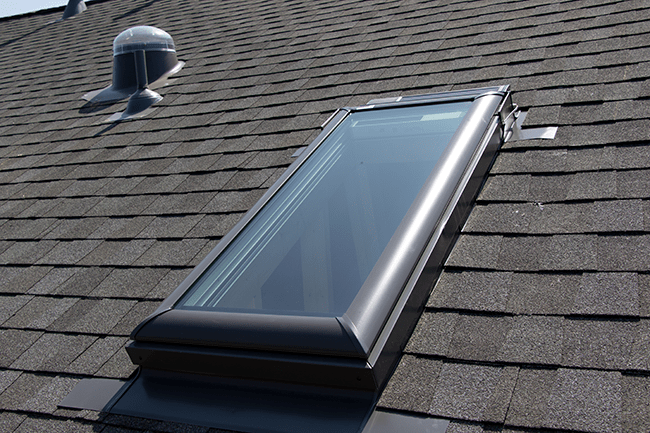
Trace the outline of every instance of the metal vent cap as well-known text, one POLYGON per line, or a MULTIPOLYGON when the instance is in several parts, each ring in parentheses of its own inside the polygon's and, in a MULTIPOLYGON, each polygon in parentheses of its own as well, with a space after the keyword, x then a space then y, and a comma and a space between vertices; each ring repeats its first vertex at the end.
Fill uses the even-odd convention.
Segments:
POLYGON ((174 41, 168 33, 158 28, 150 26, 137 26, 128 29, 119 34, 115 39, 113 45, 113 50, 114 56, 139 51, 159 51, 176 52, 174 41))
POLYGON ((116 116, 111 116, 110 120, 138 117, 149 107, 163 98, 152 90, 166 85, 173 81, 168 78, 179 71, 184 66, 184 62, 178 61, 174 42, 171 36, 166 32, 155 27, 147 26, 136 26, 123 31, 113 41, 113 69, 112 84, 105 88, 87 93, 82 98, 93 104, 101 104, 118 101, 127 97, 131 97, 127 111, 116 116))

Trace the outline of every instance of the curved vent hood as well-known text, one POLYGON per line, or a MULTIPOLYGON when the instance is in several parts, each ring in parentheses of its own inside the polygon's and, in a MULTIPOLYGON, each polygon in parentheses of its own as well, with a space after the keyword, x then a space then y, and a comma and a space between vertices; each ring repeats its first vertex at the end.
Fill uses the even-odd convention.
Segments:
POLYGON ((113 82, 109 87, 87 93, 82 98, 93 104, 100 104, 114 102, 130 97, 126 111, 111 116, 108 120, 114 121, 143 116, 149 107, 163 98, 152 90, 165 85, 169 83, 168 77, 181 70, 185 63, 177 60, 175 45, 171 36, 163 30, 149 26, 137 26, 125 30, 116 37, 113 44, 113 82))
POLYGON ((62 17, 61 20, 64 20, 79 14, 86 10, 87 8, 83 0, 69 0, 68 4, 67 4, 62 17))

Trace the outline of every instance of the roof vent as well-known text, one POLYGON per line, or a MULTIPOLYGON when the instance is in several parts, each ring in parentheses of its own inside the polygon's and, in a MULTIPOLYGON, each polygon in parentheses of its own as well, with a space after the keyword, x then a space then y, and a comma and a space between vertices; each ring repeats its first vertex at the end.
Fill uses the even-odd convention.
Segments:
POLYGON ((67 4, 62 17, 61 20, 64 20, 79 14, 86 10, 87 8, 83 0, 70 0, 67 4))
POLYGON ((149 26, 137 26, 124 31, 115 38, 113 45, 114 62, 113 67, 113 80, 112 85, 106 88, 87 93, 82 98, 90 102, 99 104, 118 101, 130 96, 127 110, 123 113, 117 113, 109 118, 110 121, 142 116, 151 105, 161 100, 162 96, 151 90, 165 85, 169 83, 168 77, 178 72, 184 66, 184 62, 177 60, 175 46, 172 37, 163 30, 149 26))

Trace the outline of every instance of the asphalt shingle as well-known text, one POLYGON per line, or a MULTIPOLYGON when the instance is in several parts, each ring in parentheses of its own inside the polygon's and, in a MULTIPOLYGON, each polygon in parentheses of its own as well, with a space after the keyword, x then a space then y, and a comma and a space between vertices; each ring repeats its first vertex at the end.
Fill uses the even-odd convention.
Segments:
POLYGON ((510 328, 500 348, 498 359, 510 363, 560 365, 562 353, 563 329, 563 320, 556 316, 526 316, 517 316, 512 320, 510 328))
POLYGON ((29 349, 31 345, 43 335, 41 332, 24 330, 10 329, 2 329, 0 332, 0 339, 5 348, 0 358, 0 367, 8 367, 18 358, 23 354, 25 350, 29 349))
POLYGON ((56 332, 71 332, 97 334, 101 334, 106 335, 136 303, 136 301, 105 298, 101 300, 93 299, 83 299, 78 302, 50 326, 48 330, 56 332))
POLYGON ((433 394, 435 390, 435 385, 442 368, 442 362, 438 361, 431 361, 424 358, 420 358, 409 355, 404 355, 401 360, 394 374, 395 380, 390 382, 387 389, 382 396, 378 404, 381 407, 394 408, 404 410, 409 410, 424 413, 428 412, 433 394))
POLYGON ((14 295, 12 296, 0 296, 0 325, 3 325, 4 322, 11 317, 33 298, 32 296, 22 295, 14 295))
POLYGON ((502 367, 484 366, 450 363, 444 363, 440 372, 429 410, 430 415, 500 423, 504 422, 508 408, 508 402, 516 385, 519 367, 502 367))
POLYGON ((573 313, 581 315, 602 315, 640 317, 639 300, 639 279, 636 273, 609 273, 587 273, 583 274, 580 285, 580 289, 574 301, 573 313))
POLYGON ((442 273, 436 286, 427 303, 427 307, 477 311, 488 311, 501 312, 505 311, 509 296, 510 281, 514 275, 510 272, 497 273, 477 272, 446 272, 442 273))
POLYGON ((517 383, 512 396, 512 402, 508 416, 508 421, 515 425, 526 427, 565 429, 587 429, 599 431, 619 431, 621 426, 620 412, 621 398, 621 374, 617 372, 605 372, 593 370, 582 370, 560 369, 555 370, 521 369, 517 383), (546 395, 542 400, 537 397, 541 394, 546 395))
POLYGON ((61 298, 39 297, 34 297, 8 320, 2 325, 11 328, 45 329, 62 314, 75 304, 79 300, 74 298, 61 298))
POLYGON ((460 237, 445 264, 395 372, 378 401, 382 408, 450 419, 449 432, 522 431, 548 430, 613 432, 650 430, 649 382, 650 360, 650 215, 649 194, 650 9, 646 0, 562 1, 549 0, 457 2, 370 1, 265 3, 248 1, 211 3, 118 1, 88 3, 88 10, 73 19, 46 25, 61 16, 62 9, 0 19, 0 67, 0 275, 0 429, 4 431, 207 431, 201 427, 55 408, 80 377, 128 378, 135 369, 123 348, 132 329, 161 303, 286 169, 294 151, 315 138, 323 121, 338 107, 364 104, 371 99, 510 83, 514 102, 528 111, 524 127, 559 126, 555 140, 512 140, 503 145, 460 237), (164 98, 143 118, 111 124, 103 121, 127 103, 91 107, 79 98, 85 93, 108 86, 112 78, 111 40, 122 30, 139 22, 159 26, 172 35, 185 66, 170 85, 156 89, 164 98))
POLYGON ((77 382, 75 379, 59 376, 44 376, 24 373, 7 389, 0 396, 0 407, 7 410, 13 410, 28 411, 46 413, 53 413, 56 409, 56 401, 60 401, 70 392, 77 382))

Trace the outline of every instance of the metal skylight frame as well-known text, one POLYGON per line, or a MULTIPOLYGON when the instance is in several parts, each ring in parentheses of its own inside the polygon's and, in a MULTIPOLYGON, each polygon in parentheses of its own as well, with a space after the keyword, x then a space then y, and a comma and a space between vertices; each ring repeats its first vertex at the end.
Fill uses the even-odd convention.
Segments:
POLYGON ((324 130, 218 245, 152 315, 133 331, 127 350, 133 362, 147 371, 173 371, 185 373, 351 389, 376 393, 384 386, 421 311, 423 304, 439 274, 442 265, 469 211, 497 150, 514 121, 513 109, 507 86, 501 86, 435 94, 376 100, 364 106, 339 110, 324 126, 324 130), (290 314, 271 315, 247 312, 182 310, 173 307, 302 165, 351 113, 373 110, 388 110, 411 106, 451 103, 470 100, 470 107, 436 166, 410 208, 375 268, 346 312, 336 317, 290 314))

